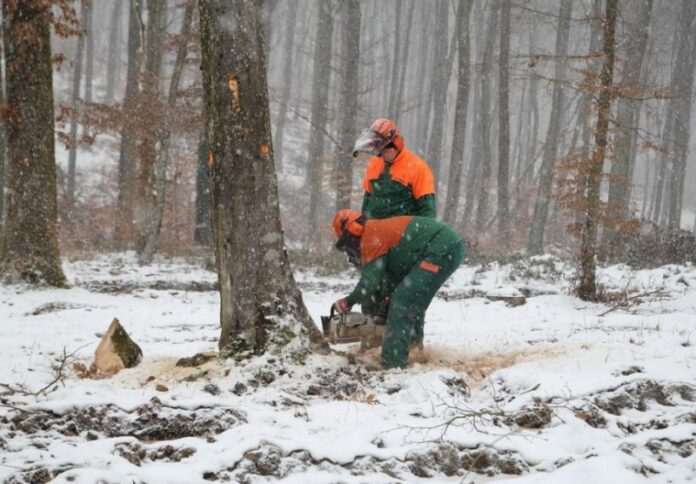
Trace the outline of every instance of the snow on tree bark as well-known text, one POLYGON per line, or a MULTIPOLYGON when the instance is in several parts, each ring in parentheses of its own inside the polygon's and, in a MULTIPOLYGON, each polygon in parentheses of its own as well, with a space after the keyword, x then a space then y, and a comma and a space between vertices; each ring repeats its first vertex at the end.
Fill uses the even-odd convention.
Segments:
POLYGON ((8 280, 64 286, 65 278, 61 266, 57 236, 57 203, 52 62, 50 27, 51 8, 39 0, 27 0, 20 2, 5 0, 2 5, 5 24, 5 36, 7 99, 11 112, 7 125, 8 158, 6 216, 4 236, 0 248, 0 271, 8 280))
POLYGON ((253 0, 200 0, 202 64, 210 154, 212 209, 221 301, 221 334, 219 345, 222 351, 233 355, 248 351, 261 352, 286 347, 291 350, 305 351, 310 343, 320 343, 324 340, 311 320, 295 282, 284 246, 284 237, 280 221, 276 175, 273 162, 263 34, 257 3, 253 0))

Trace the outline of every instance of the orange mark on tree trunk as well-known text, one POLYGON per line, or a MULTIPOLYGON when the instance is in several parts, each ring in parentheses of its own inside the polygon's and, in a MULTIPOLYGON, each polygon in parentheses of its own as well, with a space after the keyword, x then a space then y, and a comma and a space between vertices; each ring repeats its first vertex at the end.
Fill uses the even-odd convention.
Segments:
POLYGON ((208 167, 211 168, 212 168, 215 162, 213 152, 211 151, 209 151, 208 158, 208 167))
POLYGON ((270 154, 270 149, 268 144, 261 144, 260 149, 260 153, 261 157, 266 158, 268 158, 270 154))

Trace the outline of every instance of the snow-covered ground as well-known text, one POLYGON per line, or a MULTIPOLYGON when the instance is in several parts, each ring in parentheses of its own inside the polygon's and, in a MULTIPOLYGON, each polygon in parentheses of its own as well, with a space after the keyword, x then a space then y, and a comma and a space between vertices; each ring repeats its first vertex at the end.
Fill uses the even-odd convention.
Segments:
MULTIPOLYGON (((186 260, 161 260, 153 267, 139 268, 130 254, 64 263, 73 288, 64 290, 0 286, 0 438, 0 480, 7 482, 137 483, 260 482, 315 483, 473 482, 521 483, 696 483, 696 268, 676 266, 640 272, 617 266, 600 271, 607 296, 629 294, 628 307, 584 303, 570 295, 572 269, 555 259, 541 258, 512 264, 462 267, 451 279, 427 312, 425 353, 413 355, 409 369, 386 372, 375 368, 376 351, 349 361, 344 355, 312 356, 302 365, 271 354, 246 363, 213 360, 196 367, 176 367, 177 359, 215 350, 218 333, 218 296, 214 289, 215 275, 186 260), (143 363, 110 379, 80 379, 69 364, 63 382, 38 395, 30 395, 55 379, 54 366, 65 352, 88 365, 101 335, 116 316, 145 353, 143 363)), ((310 271, 297 271, 307 304, 316 319, 355 282, 355 273, 324 277, 310 271)), ((348 344, 342 351, 358 352, 348 344)))

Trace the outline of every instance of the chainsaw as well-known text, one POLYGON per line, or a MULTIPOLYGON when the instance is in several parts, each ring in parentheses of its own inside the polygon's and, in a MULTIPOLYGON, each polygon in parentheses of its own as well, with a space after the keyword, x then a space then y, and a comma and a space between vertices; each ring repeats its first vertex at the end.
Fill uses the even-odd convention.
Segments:
POLYGON ((385 318, 378 316, 373 316, 355 312, 351 312, 340 314, 336 311, 334 306, 331 306, 330 315, 321 317, 323 334, 328 339, 331 344, 337 344, 361 342, 360 351, 362 352, 369 349, 381 346, 384 334, 385 324, 385 318))

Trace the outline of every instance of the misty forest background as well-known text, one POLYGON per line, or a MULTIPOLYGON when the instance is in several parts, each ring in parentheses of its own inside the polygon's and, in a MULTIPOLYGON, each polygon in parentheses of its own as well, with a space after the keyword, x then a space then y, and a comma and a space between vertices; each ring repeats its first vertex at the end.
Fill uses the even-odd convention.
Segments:
MULTIPOLYGON (((266 33, 267 69, 274 157, 286 244, 295 252, 322 261, 331 250, 330 217, 336 208, 359 208, 362 196, 360 182, 365 166, 351 159, 352 147, 358 133, 378 117, 395 118, 410 148, 430 162, 437 180, 438 215, 468 239, 472 254, 499 257, 515 253, 576 256, 591 266, 595 253, 605 260, 624 260, 631 254, 654 263, 675 255, 674 240, 693 241, 686 231, 696 230, 696 164, 689 148, 696 48, 696 3, 690 0, 343 0, 268 0, 261 4, 261 19, 266 33), (633 251, 646 240, 669 247, 663 252, 633 251)), ((211 250, 209 162, 204 106, 198 8, 195 0, 55 0, 51 22, 52 76, 28 65, 34 82, 52 90, 56 121, 45 129, 55 130, 57 240, 62 256, 117 250, 136 250, 141 263, 152 262, 154 254, 183 255, 211 250)), ((5 79, 27 63, 12 41, 17 32, 5 20, 2 81, 3 124, 0 137, 0 203, 16 192, 7 128, 19 95, 5 79)), ((52 197, 49 175, 30 197, 52 197)), ((27 150, 37 135, 30 128, 20 143, 27 150)), ((4 265, 12 253, 5 223, 4 265)), ((4 202, 3 220, 8 220, 8 204, 4 202)), ((5 0, 4 9, 18 8, 5 0)))

